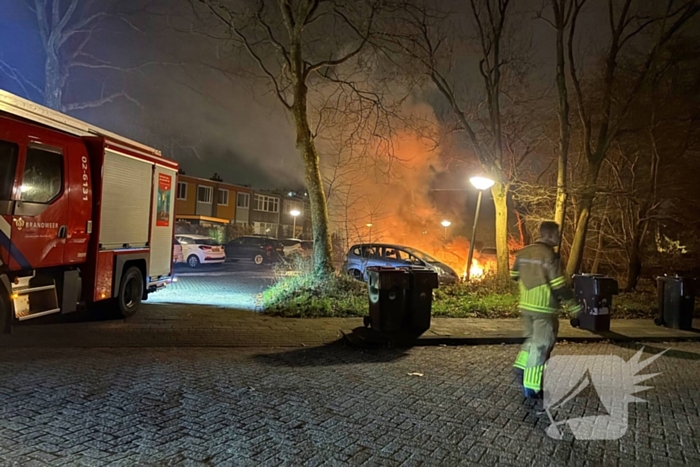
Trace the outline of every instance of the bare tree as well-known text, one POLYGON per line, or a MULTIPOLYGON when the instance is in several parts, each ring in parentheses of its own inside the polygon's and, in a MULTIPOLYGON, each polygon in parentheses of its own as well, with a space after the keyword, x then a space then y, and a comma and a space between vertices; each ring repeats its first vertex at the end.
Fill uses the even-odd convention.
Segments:
POLYGON ((556 81, 558 97, 559 143, 559 149, 557 169, 557 187, 554 219, 563 231, 566 217, 566 209, 568 194, 568 185, 567 180, 569 151, 571 136, 570 111, 566 73, 566 65, 567 33, 570 29, 571 21, 574 13, 581 3, 587 0, 548 0, 552 13, 552 19, 547 19, 541 11, 537 16, 546 21, 556 32, 556 81))
MULTIPOLYGON (((35 15, 41 42, 45 55, 43 88, 16 72, 9 76, 18 83, 28 97, 35 93, 39 94, 47 106, 53 109, 65 112, 97 107, 114 101, 120 98, 126 98, 136 102, 123 90, 110 93, 103 84, 99 97, 94 99, 70 103, 64 102, 71 71, 77 68, 90 69, 118 69, 92 53, 87 48, 102 21, 111 16, 103 5, 97 6, 95 1, 67 0, 24 0, 30 11, 35 15)), ((120 20, 131 26, 130 22, 121 16, 120 20)))
POLYGON ((293 119, 296 129, 296 145, 305 167, 305 178, 311 207, 314 238, 314 270, 317 277, 325 277, 333 271, 328 207, 321 169, 321 161, 317 144, 317 128, 311 119, 312 110, 321 106, 313 103, 318 96, 314 92, 328 92, 328 85, 353 93, 358 101, 374 106, 379 96, 361 86, 372 67, 371 58, 365 56, 379 15, 380 4, 374 1, 336 2, 328 0, 290 0, 237 2, 220 0, 192 0, 194 5, 200 4, 211 18, 228 31, 231 39, 239 45, 256 65, 283 107, 293 119))
POLYGON ((607 203, 615 206, 614 214, 607 230, 611 232, 610 243, 616 243, 624 253, 626 288, 632 290, 636 288, 645 261, 649 262, 650 258, 643 255, 649 244, 657 225, 677 217, 684 209, 679 199, 695 185, 694 177, 683 176, 681 167, 689 167, 687 161, 696 145, 697 123, 700 118, 697 95, 697 86, 700 81, 700 71, 692 58, 697 56, 697 47, 677 40, 671 47, 671 51, 660 58, 650 77, 650 84, 641 97, 627 123, 614 143, 606 160, 606 177, 612 195, 604 194, 607 203))
MULTIPOLYGON (((573 87, 583 135, 583 146, 586 162, 585 179, 577 204, 575 232, 567 265, 567 274, 574 274, 580 269, 586 242, 586 238, 600 170, 609 150, 625 121, 633 104, 646 84, 650 72, 660 52, 685 24, 700 11, 700 4, 695 0, 680 2, 668 0, 661 14, 654 12, 660 8, 656 4, 648 15, 641 12, 641 7, 633 0, 607 0, 608 19, 610 43, 605 53, 602 82, 596 84, 597 91, 592 91, 584 86, 579 68, 580 60, 576 61, 576 27, 587 0, 575 0, 571 15, 567 53, 569 74, 573 87), (655 39, 647 42, 646 52, 638 68, 636 78, 625 91, 618 86, 621 60, 625 51, 633 52, 631 44, 653 27, 655 39), (593 92, 600 92, 600 99, 592 99, 593 92)), ((640 39, 640 48, 646 43, 640 39)))
POLYGON ((476 85, 467 80, 467 89, 463 91, 457 83, 465 78, 455 76, 458 60, 455 50, 466 45, 462 35, 451 30, 450 15, 436 10, 428 2, 410 1, 405 4, 400 26, 393 36, 393 40, 409 58, 411 67, 418 65, 446 100, 456 120, 457 129, 465 132, 483 171, 495 181, 492 192, 496 215, 496 238, 498 273, 507 276, 509 267, 508 236, 508 199, 513 180, 518 168, 535 147, 519 131, 511 134, 505 128, 503 102, 513 98, 504 92, 504 85, 517 83, 519 68, 528 55, 515 46, 512 18, 513 6, 511 0, 470 0, 469 5, 472 25, 476 35, 475 46, 481 83, 476 85), (469 105, 469 97, 481 93, 483 101, 469 105))

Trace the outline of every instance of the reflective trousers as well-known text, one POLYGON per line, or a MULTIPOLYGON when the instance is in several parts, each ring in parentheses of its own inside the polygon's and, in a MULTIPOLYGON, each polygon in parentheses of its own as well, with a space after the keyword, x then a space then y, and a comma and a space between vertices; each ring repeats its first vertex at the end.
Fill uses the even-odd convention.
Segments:
POLYGON ((556 342, 559 324, 558 313, 546 313, 521 310, 525 336, 526 339, 514 363, 515 368, 523 371, 523 388, 538 392, 542 390, 542 377, 545 365, 550 356, 556 342))

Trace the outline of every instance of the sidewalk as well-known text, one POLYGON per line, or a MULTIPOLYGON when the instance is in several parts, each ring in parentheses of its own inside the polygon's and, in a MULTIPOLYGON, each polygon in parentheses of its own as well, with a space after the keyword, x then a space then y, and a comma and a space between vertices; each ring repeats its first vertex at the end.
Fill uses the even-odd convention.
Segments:
MULTIPOLYGON (((0 347, 253 347, 296 347, 324 345, 341 340, 354 329, 362 326, 362 318, 334 318, 302 319, 270 317, 252 312, 193 305, 144 305, 142 310, 134 317, 127 320, 89 321, 55 324, 22 324, 13 328, 10 335, 0 334, 0 347)), ((420 338, 416 345, 477 345, 522 342, 521 325, 519 319, 485 319, 433 318, 431 329, 420 338)), ((561 320, 559 340, 577 342, 626 341, 648 341, 700 340, 700 319, 694 321, 696 331, 680 331, 655 326, 651 320, 613 320, 610 332, 599 335, 571 327, 568 321, 561 320)))

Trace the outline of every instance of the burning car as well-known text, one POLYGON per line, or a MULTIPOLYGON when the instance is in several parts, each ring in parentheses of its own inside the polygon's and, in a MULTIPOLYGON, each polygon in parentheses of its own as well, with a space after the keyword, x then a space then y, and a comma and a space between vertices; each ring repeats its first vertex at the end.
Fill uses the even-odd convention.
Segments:
POLYGON ((352 246, 347 253, 344 269, 347 273, 359 280, 366 280, 366 268, 375 266, 394 267, 424 266, 438 273, 439 283, 443 285, 453 284, 459 281, 459 276, 454 270, 442 262, 417 249, 408 246, 389 244, 358 244, 352 246))

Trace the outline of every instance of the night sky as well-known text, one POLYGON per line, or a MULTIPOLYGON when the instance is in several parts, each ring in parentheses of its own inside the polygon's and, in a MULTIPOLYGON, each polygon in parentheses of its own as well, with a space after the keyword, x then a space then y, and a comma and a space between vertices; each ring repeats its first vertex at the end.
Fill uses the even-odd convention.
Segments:
MULTIPOLYGON (((171 7, 174 1, 148 2, 149 10, 139 11, 147 3, 138 0, 111 3, 111 11, 126 15, 131 26, 115 17, 103 21, 87 48, 92 54, 123 70, 95 70, 73 69, 67 101, 88 100, 99 96, 104 82, 109 91, 125 90, 138 104, 124 99, 93 109, 74 112, 74 116, 154 146, 178 160, 188 174, 209 178, 216 171, 227 181, 259 187, 296 186, 301 180, 301 163, 294 147, 293 129, 282 109, 263 86, 256 87, 253 80, 237 77, 232 80, 209 67, 216 64, 217 42, 177 30, 197 19, 186 16, 189 11, 171 7)), ((0 59, 18 70, 39 87, 43 86, 43 53, 34 16, 27 8, 23 0, 4 0, 0 24, 0 59)), ((42 101, 37 91, 27 95, 4 74, 0 72, 0 87, 36 101, 42 101)), ((108 2, 92 2, 104 9, 108 2)), ((80 2, 89 8, 90 2, 80 2)), ((98 7, 94 6, 88 11, 96 11, 98 7)))
MULTIPOLYGON (((94 109, 75 111, 75 116, 159 148, 167 155, 178 160, 187 174, 208 177, 217 171, 226 181, 263 188, 299 186, 302 182, 302 165, 294 145, 294 130, 283 108, 270 93, 266 81, 250 78, 250 62, 243 59, 224 41, 214 40, 202 34, 201 18, 194 16, 188 0, 133 0, 92 2, 81 0, 80 7, 90 14, 102 10, 110 12, 110 17, 101 21, 86 50, 115 69, 72 69, 67 101, 88 100, 99 97, 101 92, 125 91, 131 99, 121 99, 94 109), (226 74, 216 69, 226 67, 226 74)), ((40 89, 43 85, 44 53, 41 46, 35 18, 26 6, 27 0, 4 0, 0 24, 0 60, 15 68, 40 89)), ((532 66, 528 78, 533 86, 544 92, 553 88, 553 32, 542 21, 534 19, 536 9, 542 5, 541 0, 517 1, 518 17, 529 19, 520 23, 518 32, 524 40, 532 40, 532 66)), ((445 100, 428 85, 415 98, 431 105, 438 119, 451 118, 445 100)), ((457 72, 465 82, 478 77, 468 48, 464 53, 464 61, 457 64, 457 72)), ((42 99, 37 91, 24 92, 4 74, 0 73, 0 87, 37 101, 42 99)), ((606 39, 604 31, 582 35, 580 47, 594 48, 606 39)), ((584 30, 596 31, 598 13, 593 5, 579 26, 584 30)), ((458 12, 466 8, 464 2, 452 1, 451 9, 458 12)), ((457 139, 462 151, 471 151, 466 139, 457 139)))

